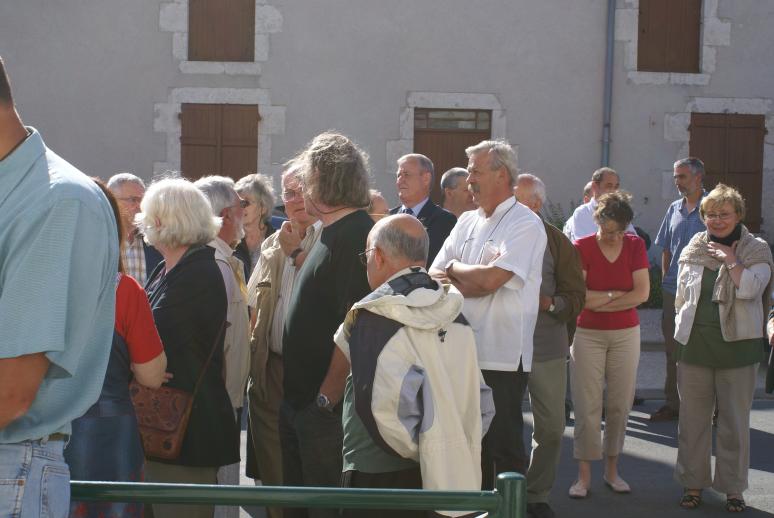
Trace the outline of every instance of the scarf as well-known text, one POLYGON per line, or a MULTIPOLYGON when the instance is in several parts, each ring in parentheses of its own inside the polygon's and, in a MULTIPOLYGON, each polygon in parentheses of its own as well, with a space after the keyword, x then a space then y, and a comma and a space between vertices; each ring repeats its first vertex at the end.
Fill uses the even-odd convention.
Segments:
MULTIPOLYGON (((739 336, 733 316, 736 289, 726 264, 710 255, 708 246, 710 242, 708 230, 695 235, 684 249, 680 255, 679 264, 695 264, 714 271, 719 271, 713 290, 712 301, 719 304, 719 314, 724 337, 728 341, 734 341, 739 336)), ((747 230, 745 226, 741 225, 741 235, 737 242, 736 253, 737 261, 747 267, 766 262, 774 272, 770 247, 766 243, 757 239, 747 230)), ((768 314, 772 283, 771 278, 762 295, 763 315, 768 314)))

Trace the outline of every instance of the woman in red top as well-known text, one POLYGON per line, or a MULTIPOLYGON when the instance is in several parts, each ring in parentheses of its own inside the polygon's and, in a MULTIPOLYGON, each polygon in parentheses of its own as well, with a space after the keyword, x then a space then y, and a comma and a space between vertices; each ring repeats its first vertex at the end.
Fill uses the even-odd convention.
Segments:
POLYGON ((578 240, 575 244, 580 253, 587 290, 585 307, 577 321, 577 328, 571 350, 571 380, 575 417, 574 440, 574 456, 578 461, 578 478, 569 491, 569 497, 586 498, 591 482, 591 461, 605 459, 604 481, 614 492, 627 493, 631 491, 629 486, 618 474, 617 463, 624 441, 627 421, 634 395, 640 348, 640 328, 636 307, 648 299, 649 293, 648 259, 642 238, 623 232, 633 219, 633 212, 629 203, 629 196, 619 191, 600 196, 594 217, 599 229, 596 234, 578 240), (605 411, 604 442, 601 435, 601 425, 603 406, 605 411))

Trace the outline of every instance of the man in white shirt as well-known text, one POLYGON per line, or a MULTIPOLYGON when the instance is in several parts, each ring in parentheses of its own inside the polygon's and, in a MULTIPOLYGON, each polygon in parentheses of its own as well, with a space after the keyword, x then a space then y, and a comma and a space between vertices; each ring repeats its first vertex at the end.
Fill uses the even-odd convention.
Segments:
MULTIPOLYGON (((605 194, 619 190, 620 186, 620 177, 616 171, 608 167, 602 167, 593 173, 591 181, 591 187, 593 198, 588 202, 576 208, 572 215, 564 225, 563 231, 568 238, 572 241, 591 235, 597 232, 598 227, 592 216, 597 206, 599 197, 605 194)), ((625 231, 636 235, 636 231, 631 222, 625 231)))
POLYGON ((463 213, 432 264, 430 275, 444 282, 450 282, 465 297, 463 313, 475 332, 479 363, 486 383, 493 391, 496 413, 489 430, 482 442, 482 488, 493 488, 496 473, 511 471, 526 473, 528 461, 522 438, 523 423, 521 406, 532 362, 533 336, 539 308, 539 293, 542 276, 542 262, 547 240, 543 223, 535 213, 514 199, 512 192, 517 174, 516 157, 512 147, 504 140, 482 142, 466 149, 469 160, 467 182, 480 209, 463 213))
MULTIPOLYGON (((221 271, 226 289, 228 303, 227 318, 229 325, 226 330, 224 342, 224 377, 227 391, 237 418, 241 415, 250 365, 249 335, 250 331, 247 304, 247 294, 242 261, 233 255, 234 248, 244 236, 243 223, 244 209, 249 203, 239 197, 234 188, 234 181, 230 178, 219 176, 207 176, 196 181, 195 186, 202 191, 209 200, 214 214, 223 220, 218 236, 207 245, 215 249, 215 259, 221 271)), ((219 484, 239 485, 239 462, 219 468, 217 476, 219 484)), ((235 506, 217 506, 215 513, 216 517, 237 517, 239 508, 235 506)))

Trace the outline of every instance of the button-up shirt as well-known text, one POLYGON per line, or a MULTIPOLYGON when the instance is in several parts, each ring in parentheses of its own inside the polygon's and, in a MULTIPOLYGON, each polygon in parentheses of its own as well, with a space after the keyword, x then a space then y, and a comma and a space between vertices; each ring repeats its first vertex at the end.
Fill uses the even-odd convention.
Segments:
POLYGON ((701 218, 699 208, 702 200, 706 193, 703 192, 694 209, 688 212, 684 197, 672 203, 667 210, 655 240, 655 244, 670 252, 671 256, 669 267, 662 281, 662 289, 672 294, 676 293, 677 285, 678 263, 681 252, 695 234, 707 229, 701 218))
MULTIPOLYGON (((599 202, 593 197, 589 202, 576 208, 572 215, 565 224, 563 231, 571 241, 575 241, 579 239, 597 233, 598 226, 593 216, 599 202)), ((626 230, 627 233, 636 234, 634 226, 630 223, 626 230)))
POLYGON ((400 213, 405 213, 407 209, 411 209, 413 216, 418 217, 419 214, 428 201, 430 197, 427 197, 412 207, 408 207, 404 205, 401 206, 400 213))
POLYGON ((127 242, 122 253, 122 257, 125 273, 131 276, 143 287, 147 279, 147 272, 144 247, 142 234, 134 233, 132 243, 127 242))

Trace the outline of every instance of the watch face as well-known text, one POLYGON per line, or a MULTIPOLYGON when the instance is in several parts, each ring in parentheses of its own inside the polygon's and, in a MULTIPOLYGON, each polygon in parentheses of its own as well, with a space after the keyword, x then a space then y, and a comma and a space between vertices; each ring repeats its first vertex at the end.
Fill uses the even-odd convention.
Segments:
POLYGON ((317 403, 316 401, 317 406, 322 408, 326 408, 329 406, 330 402, 328 398, 324 395, 320 393, 317 397, 317 403))

